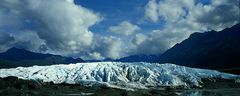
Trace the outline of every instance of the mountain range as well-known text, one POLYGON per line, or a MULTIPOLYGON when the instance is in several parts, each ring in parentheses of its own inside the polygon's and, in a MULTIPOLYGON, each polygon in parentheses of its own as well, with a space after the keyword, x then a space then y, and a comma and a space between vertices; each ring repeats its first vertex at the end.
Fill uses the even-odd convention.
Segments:
MULTIPOLYGON (((171 63, 179 65, 197 68, 211 69, 223 71, 227 72, 228 70, 233 71, 238 70, 235 72, 230 72, 239 74, 240 66, 240 61, 239 63, 240 57, 240 24, 237 24, 232 27, 223 30, 218 32, 214 31, 204 32, 200 33, 198 32, 191 34, 189 38, 177 44, 162 54, 154 55, 133 55, 114 60, 110 59, 101 60, 101 62, 106 61, 123 62, 140 62, 161 63, 171 63)), ((31 52, 23 49, 12 48, 7 51, 3 53, 0 53, 0 68, 6 68, 22 66, 42 65, 63 64, 76 63, 81 62, 85 62, 79 58, 75 59, 71 57, 64 57, 59 55, 45 54, 31 52)), ((99 60, 89 60, 88 62, 100 62, 99 60)))
POLYGON ((230 28, 227 28, 223 30, 218 32, 214 31, 205 32, 203 33, 193 33, 189 38, 178 44, 177 44, 162 54, 159 58, 158 63, 173 63, 179 65, 187 66, 189 67, 202 68, 220 70, 231 69, 235 69, 239 70, 240 68, 240 24, 236 24, 236 25, 230 28))
POLYGON ((151 55, 140 54, 136 55, 132 55, 124 57, 118 59, 114 59, 108 58, 101 60, 84 60, 87 62, 143 62, 154 63, 159 59, 159 55, 151 55))
POLYGON ((21 66, 28 67, 26 66, 41 65, 46 65, 61 64, 65 64, 74 63, 85 62, 82 59, 78 58, 75 59, 71 57, 64 57, 59 55, 45 54, 40 53, 36 53, 22 49, 16 48, 10 48, 10 49, 3 53, 0 53, 0 68, 8 68, 21 66))
POLYGON ((129 56, 114 60, 114 61, 121 62, 146 62, 153 63, 158 60, 159 56, 160 55, 146 55, 143 54, 139 55, 133 55, 129 56))
POLYGON ((218 32, 216 31, 202 32, 198 32, 191 34, 189 38, 177 44, 162 54, 156 55, 134 55, 122 58, 116 60, 114 61, 129 62, 144 62, 165 63, 171 63, 179 65, 191 67, 195 68, 212 69, 227 72, 238 74, 240 74, 240 24, 236 24, 230 28, 227 28, 223 30, 218 32))

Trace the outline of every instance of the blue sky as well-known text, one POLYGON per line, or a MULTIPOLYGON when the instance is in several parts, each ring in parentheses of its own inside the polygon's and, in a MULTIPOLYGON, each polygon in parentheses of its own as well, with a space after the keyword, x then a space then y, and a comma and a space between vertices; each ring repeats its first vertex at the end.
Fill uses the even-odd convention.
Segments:
POLYGON ((141 21, 143 18, 144 20, 144 9, 149 0, 108 0, 75 0, 75 3, 99 13, 104 16, 104 20, 98 24, 92 27, 91 30, 93 30, 93 32, 98 32, 102 34, 107 34, 107 30, 109 26, 117 25, 121 22, 126 20, 132 22, 133 24, 137 24, 143 29, 140 31, 144 32, 148 32, 150 30, 152 30, 158 28, 158 29, 162 27, 164 23, 165 22, 153 23, 146 23, 138 24, 142 22, 141 21))
MULTIPOLYGON (((122 21, 124 21, 126 20, 131 22, 140 26, 142 30, 140 31, 144 32, 148 32, 155 29, 160 29, 164 26, 165 22, 163 21, 155 23, 149 23, 148 21, 144 21, 144 23, 140 22, 144 19, 144 13, 145 7, 149 0, 74 0, 75 3, 99 13, 104 16, 104 20, 98 24, 92 27, 91 28, 92 31, 95 32, 103 34, 107 34, 107 30, 109 26, 117 25, 118 24, 122 21)), ((205 5, 206 4, 210 4, 211 2, 211 0, 196 0, 196 1, 205 5)))

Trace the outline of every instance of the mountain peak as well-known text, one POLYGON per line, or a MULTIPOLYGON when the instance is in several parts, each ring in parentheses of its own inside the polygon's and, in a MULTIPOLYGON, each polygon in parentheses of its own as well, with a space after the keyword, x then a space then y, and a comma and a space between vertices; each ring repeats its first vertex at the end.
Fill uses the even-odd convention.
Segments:
POLYGON ((240 30, 240 24, 236 24, 230 28, 227 28, 223 30, 218 32, 214 31, 212 31, 201 33, 193 33, 189 38, 178 44, 174 46, 162 54, 159 61, 161 63, 172 63, 176 64, 181 65, 198 68, 218 69, 223 69, 230 68, 228 69, 234 68, 238 68, 240 67, 239 63, 240 53, 240 30))
POLYGON ((29 51, 21 48, 13 47, 9 49, 4 53, 10 53, 8 52, 12 53, 16 53, 15 52, 17 53, 22 52, 31 52, 29 51))

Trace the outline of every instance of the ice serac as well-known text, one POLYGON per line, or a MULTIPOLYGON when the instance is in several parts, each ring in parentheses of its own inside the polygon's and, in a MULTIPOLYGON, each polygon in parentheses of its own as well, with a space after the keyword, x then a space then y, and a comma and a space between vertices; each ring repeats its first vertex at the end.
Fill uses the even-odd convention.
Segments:
POLYGON ((156 88, 160 86, 185 86, 183 87, 200 86, 201 78, 211 78, 213 77, 226 79, 230 79, 238 77, 237 75, 234 75, 211 70, 198 69, 180 66, 172 64, 145 63, 141 62, 135 63, 108 62, 107 62, 97 62, 93 63, 81 63, 66 65, 39 66, 27 67, 21 67, 9 69, 0 69, 0 77, 15 76, 23 79, 27 79, 42 80, 45 82, 64 83, 75 84, 79 84, 89 86, 102 86, 102 85, 110 87, 123 88, 138 88, 143 89, 152 88, 156 88))

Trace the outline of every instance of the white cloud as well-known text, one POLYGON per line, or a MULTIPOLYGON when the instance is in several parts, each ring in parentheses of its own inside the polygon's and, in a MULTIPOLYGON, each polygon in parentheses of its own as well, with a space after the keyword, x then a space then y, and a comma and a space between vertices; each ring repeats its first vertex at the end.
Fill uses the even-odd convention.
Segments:
MULTIPOLYGON (((119 38, 111 36, 101 36, 97 37, 94 41, 94 43, 92 47, 92 53, 90 50, 90 56, 91 54, 94 55, 99 55, 96 57, 100 57, 102 58, 99 59, 104 59, 101 57, 103 57, 108 58, 112 58, 114 59, 119 58, 123 56, 124 56, 124 50, 122 42, 123 41, 119 38)), ((94 58, 97 59, 99 58, 94 58)))
MULTIPOLYGON (((41 52, 42 51, 58 54, 70 56, 84 57, 86 59, 96 59, 113 58, 117 58, 121 57, 123 52, 122 43, 121 39, 116 37, 109 36, 96 35, 88 29, 90 27, 96 24, 102 20, 102 18, 99 14, 92 11, 79 5, 75 5, 72 0, 24 0, 24 3, 20 0, 2 0, 0 3, 0 20, 4 20, 4 22, 0 22, 0 31, 10 31, 4 35, 6 37, 3 42, 14 42, 9 46, 0 46, 6 49, 15 46, 24 48, 33 51, 41 52)), ((124 22, 120 24, 122 28, 125 28, 125 32, 128 34, 139 29, 137 26, 132 24, 128 22, 124 22), (130 30, 130 33, 126 30, 130 30)), ((0 44, 2 41, 0 38, 0 44)))
POLYGON ((74 0, 65 0, 70 3, 74 3, 74 0))
POLYGON ((127 36, 131 35, 137 31, 141 29, 136 25, 132 24, 128 21, 124 21, 122 22, 117 26, 111 26, 109 27, 109 31, 113 33, 127 36))
POLYGON ((46 26, 39 30, 38 34, 40 38, 44 39, 49 47, 55 50, 64 51, 69 50, 73 51, 84 50, 84 47, 90 46, 92 42, 92 38, 93 34, 92 33, 88 28, 93 25, 100 21, 101 19, 98 15, 87 9, 80 6, 78 6, 73 3, 67 3, 63 1, 56 0, 46 1, 40 1, 38 0, 34 2, 30 2, 30 9, 37 14, 38 14, 37 19, 39 19, 35 22, 40 22, 43 24, 40 26, 46 26), (55 34, 53 35, 48 35, 50 34, 55 34))
POLYGON ((4 20, 4 22, 1 22, 0 25, 1 30, 13 31, 11 33, 16 33, 20 31, 32 30, 32 32, 36 32, 39 37, 44 41, 48 47, 54 51, 61 53, 63 55, 68 55, 80 52, 85 50, 91 46, 93 34, 89 29, 89 28, 102 20, 102 18, 99 14, 92 11, 79 5, 74 4, 73 0, 23 0, 25 1, 19 0, 2 0, 0 3, 0 20, 4 20))
POLYGON ((123 40, 117 37, 111 36, 107 36, 97 35, 97 33, 94 37, 93 42, 91 46, 91 48, 86 49, 83 53, 79 54, 74 54, 78 56, 80 55, 81 57, 82 58, 86 60, 101 60, 109 58, 114 59, 120 58, 127 55, 126 50, 129 50, 123 47, 127 45, 124 45, 122 41, 123 41, 123 40))
MULTIPOLYGON (((81 56, 90 59, 119 58, 127 55, 138 54, 158 54, 163 52, 175 44, 187 38, 192 32, 201 32, 211 30, 221 30, 227 27, 230 27, 239 22, 240 13, 239 12, 239 0, 211 0, 211 4, 205 5, 200 3, 195 0, 150 0, 145 7, 144 20, 152 21, 154 25, 160 23, 165 24, 162 29, 158 28, 149 31, 149 33, 135 33, 140 30, 140 27, 129 21, 124 21, 117 25, 109 27, 108 31, 119 35, 113 35, 118 37, 114 37, 109 35, 105 36, 91 32, 89 28, 100 22, 103 18, 100 14, 79 5, 74 4, 74 0, 0 0, 0 34, 0 38, 0 51, 1 51, 14 46, 22 47, 34 51, 42 51, 71 56, 81 56), (120 35, 125 36, 124 39, 120 39, 120 35), (131 42, 128 42, 130 38, 133 38, 131 42)), ((144 29, 145 31, 149 29, 144 29)))
POLYGON ((133 38, 132 42, 134 45, 139 45, 147 39, 147 36, 141 33, 137 33, 139 34, 136 34, 134 40, 133 38))
POLYGON ((164 22, 168 23, 165 25, 179 25, 183 23, 188 24, 191 28, 192 24, 197 24, 202 28, 200 29, 211 30, 220 30, 233 25, 239 22, 239 14, 240 16, 239 7, 239 0, 211 0, 212 3, 208 4, 210 5, 205 5, 199 2, 196 2, 196 0, 164 0, 157 2, 154 0, 150 0, 145 9, 145 17, 148 17, 150 21, 157 22, 164 22), (159 21, 161 18, 163 21, 159 21), (155 14, 151 14, 151 12, 153 13, 155 14))
POLYGON ((6 32, 0 32, 0 52, 4 52, 5 51, 13 45, 15 40, 13 36, 10 34, 6 32))
POLYGON ((145 18, 149 19, 154 22, 157 22, 159 20, 158 9, 158 3, 157 5, 156 0, 150 0, 146 6, 145 11, 145 18))
POLYGON ((144 35, 140 34, 139 36, 137 35, 132 41, 135 46, 135 49, 132 50, 134 54, 149 54, 147 55, 153 54, 157 54, 161 53, 165 51, 171 47, 178 42, 179 42, 179 39, 185 35, 178 32, 169 31, 165 30, 154 30, 148 34, 144 35))
POLYGON ((157 22, 161 19, 162 19, 168 22, 175 22, 179 20, 188 14, 185 9, 186 8, 188 8, 189 9, 193 7, 194 3, 194 1, 192 0, 163 0, 158 2, 155 0, 150 0, 146 6, 145 9, 145 18, 148 18, 150 21, 157 22))
POLYGON ((211 5, 207 5, 197 4, 196 7, 193 8, 192 11, 189 12, 189 18, 188 20, 194 23, 198 23, 201 27, 202 25, 202 29, 209 30, 216 30, 218 31, 223 29, 227 27, 229 27, 239 22, 240 20, 240 13, 239 0, 212 0, 212 4, 211 5), (200 10, 198 11, 193 11, 195 10, 200 10))
MULTIPOLYGON (((182 41, 187 38, 191 34, 195 32, 202 32, 211 30, 215 30, 219 31, 225 28, 233 26, 235 24, 240 22, 240 18, 239 0, 212 0, 210 4, 205 5, 200 2, 196 2, 196 0, 159 0, 161 1, 150 0, 145 8, 145 18, 149 18, 146 19, 156 23, 161 22, 165 22, 164 28, 160 29, 153 30, 149 34, 145 34, 147 39, 140 43, 134 43, 136 46, 136 53, 145 54, 143 53, 157 54, 161 53, 165 51, 177 43, 182 41)), ((135 42, 140 37, 135 37, 135 42)))
POLYGON ((20 31, 20 32, 13 34, 13 36, 15 39, 14 43, 14 47, 22 48, 33 51, 39 52, 42 50, 39 50, 40 47, 44 45, 46 45, 45 41, 41 39, 40 38, 37 34, 36 32, 32 31, 20 31))
POLYGON ((104 57, 98 52, 91 52, 93 53, 88 53, 88 57, 84 56, 86 57, 83 58, 88 59, 100 60, 104 60, 106 58, 104 57))

